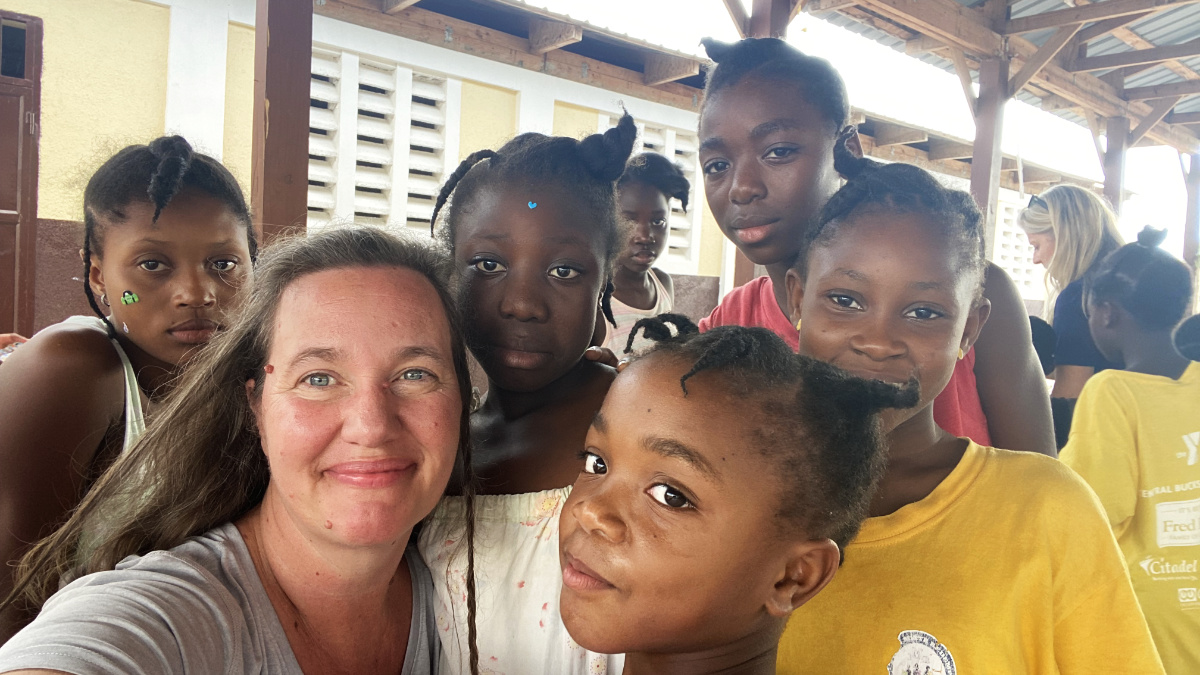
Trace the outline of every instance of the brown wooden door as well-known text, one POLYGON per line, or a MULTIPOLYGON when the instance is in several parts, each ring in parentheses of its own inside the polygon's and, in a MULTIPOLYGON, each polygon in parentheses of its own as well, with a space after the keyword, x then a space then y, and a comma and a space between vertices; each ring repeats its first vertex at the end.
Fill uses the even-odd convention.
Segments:
POLYGON ((0 333, 17 332, 27 335, 32 332, 34 319, 34 289, 36 256, 38 143, 42 27, 40 19, 0 11, 0 333))

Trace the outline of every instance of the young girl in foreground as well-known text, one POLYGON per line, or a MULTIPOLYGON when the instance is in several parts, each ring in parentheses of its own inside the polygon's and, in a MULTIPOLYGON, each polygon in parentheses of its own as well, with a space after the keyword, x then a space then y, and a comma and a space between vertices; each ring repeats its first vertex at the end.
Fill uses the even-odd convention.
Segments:
POLYGON ((787 278, 794 316, 801 317, 800 351, 859 376, 895 383, 917 382, 921 400, 915 409, 884 413, 889 462, 862 529, 847 549, 845 566, 823 593, 793 616, 780 644, 779 672, 916 673, 1042 673, 1161 673, 1161 666, 1114 539, 1092 492, 1068 467, 1038 454, 992 449, 952 435, 935 424, 930 404, 979 334, 991 308, 981 289, 984 267, 980 232, 981 216, 967 193, 944 188, 930 174, 910 165, 886 164, 840 156, 843 173, 853 177, 829 202, 810 233, 805 256, 787 278))
POLYGON ((1200 364, 1189 361, 1173 349, 1172 331, 1189 309, 1193 282, 1187 265, 1157 248, 1164 233, 1146 229, 1135 244, 1124 246, 1097 264, 1092 274, 1085 278, 1084 295, 1092 338, 1105 360, 1124 364, 1124 370, 1107 370, 1089 378, 1079 398, 1069 440, 1061 455, 1063 462, 1077 471, 1096 491, 1124 553, 1136 592, 1168 673, 1200 673, 1200 599, 1195 592, 1200 541, 1200 364))
MULTIPOLYGON (((29 544, 50 533, 76 505, 93 481, 144 432, 143 411, 163 396, 179 368, 226 323, 235 304, 237 291, 249 276, 256 246, 249 210, 235 178, 216 160, 194 152, 183 138, 176 136, 125 148, 104 163, 91 178, 84 193, 84 289, 96 316, 77 316, 43 330, 4 361, 0 381, 0 517, 0 598, 12 588, 10 568, 29 544)), ((30 617, 15 605, 0 613, 0 644, 30 617)))
MULTIPOLYGON (((844 83, 830 62, 804 54, 777 38, 751 39, 729 45, 706 39, 707 54, 719 65, 709 74, 699 124, 700 154, 707 201, 723 233, 752 262, 766 267, 767 274, 731 291, 711 314, 700 322, 701 331, 720 325, 762 326, 773 330, 796 349, 798 337, 794 322, 789 320, 784 276, 799 256, 809 224, 842 182, 833 161, 835 145, 862 156, 856 128, 848 124, 850 109, 844 83)), ((1055 454, 1049 398, 1035 395, 1045 383, 1032 345, 1028 317, 1015 285, 1001 268, 986 262, 984 294, 993 305, 992 320, 973 349, 967 349, 948 386, 934 401, 934 417, 951 432, 986 444, 993 442, 1013 449, 1055 454)))
MULTIPOLYGON (((689 198, 690 184, 680 168, 659 153, 646 152, 631 159, 618 182, 618 207, 621 218, 633 226, 628 239, 614 266, 612 308, 615 327, 597 319, 608 335, 601 344, 617 354, 624 354, 632 328, 638 320, 673 311, 673 283, 669 274, 653 266, 657 259, 667 250, 670 232, 671 198, 678 199, 686 213, 689 198)), ((633 346, 637 350, 649 342, 639 337, 633 346)))
MULTIPOLYGON (((449 198, 443 233, 449 243, 466 316, 468 345, 488 376, 488 395, 471 422, 480 494, 474 516, 479 670, 496 674, 619 672, 621 659, 587 652, 570 640, 559 618, 557 600, 561 583, 556 543, 559 510, 583 464, 579 456, 588 427, 615 375, 613 368, 582 358, 592 339, 599 308, 608 316, 612 263, 623 242, 619 234, 614 187, 631 152, 637 129, 627 114, 613 130, 581 140, 530 133, 519 136, 498 150, 473 153, 453 174, 439 196, 439 206, 449 198)), ((466 672, 468 666, 469 608, 464 600, 470 574, 464 543, 468 518, 460 498, 450 498, 436 510, 420 536, 421 550, 432 571, 439 596, 438 624, 445 651, 445 672, 466 672)))
POLYGON ((588 432, 583 468, 562 512, 559 536, 563 584, 560 609, 573 639, 593 651, 626 652, 625 674, 775 673, 777 641, 791 612, 822 590, 838 568, 841 550, 857 531, 884 460, 878 412, 882 407, 916 403, 915 391, 850 377, 826 364, 796 355, 778 336, 762 328, 722 327, 701 335, 685 317, 668 315, 636 324, 662 340, 621 372, 588 432), (677 327, 679 334, 673 338, 663 319, 677 327))

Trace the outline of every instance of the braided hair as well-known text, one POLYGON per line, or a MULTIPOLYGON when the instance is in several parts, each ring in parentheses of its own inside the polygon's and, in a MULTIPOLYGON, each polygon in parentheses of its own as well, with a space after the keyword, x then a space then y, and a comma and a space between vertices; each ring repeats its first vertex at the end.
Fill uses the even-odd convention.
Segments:
MULTIPOLYGON (((126 207, 133 202, 148 202, 155 207, 152 223, 157 221, 163 210, 180 191, 190 188, 198 190, 222 203, 246 228, 252 261, 257 254, 257 241, 249 210, 240 186, 227 168, 214 158, 195 152, 184 138, 176 135, 157 138, 148 145, 130 145, 107 160, 90 178, 84 193, 84 218, 85 230, 83 250, 85 280, 90 273, 92 254, 102 255, 103 233, 106 228, 122 222, 127 218, 126 207)), ((97 316, 104 321, 112 336, 117 333, 98 303, 89 283, 85 283, 84 288, 89 304, 97 316)))
POLYGON ((1088 303, 1111 302, 1123 307, 1143 329, 1150 331, 1171 331, 1187 316, 1192 296, 1192 277, 1187 265, 1158 248, 1165 237, 1167 230, 1156 230, 1147 226, 1138 235, 1137 242, 1123 246, 1104 258, 1084 278, 1084 297, 1088 303))
POLYGON ((638 183, 648 185, 663 194, 667 200, 674 198, 679 200, 685 213, 688 205, 691 185, 680 167, 661 154, 646 151, 630 159, 617 183, 618 190, 627 185, 638 183))
MULTIPOLYGON (((579 199, 582 207, 576 211, 580 218, 590 220, 590 225, 601 233, 604 247, 603 269, 609 271, 624 242, 617 212, 615 185, 624 172, 637 135, 637 129, 632 117, 626 112, 613 129, 578 140, 568 137, 529 133, 519 135, 497 150, 483 150, 472 153, 456 168, 438 193, 431 221, 431 232, 436 226, 439 214, 445 211, 442 235, 452 255, 455 247, 455 232, 462 215, 469 211, 481 190, 495 185, 526 184, 560 187, 579 199)), ((606 279, 601 304, 605 317, 615 326, 611 308, 612 283, 610 270, 606 279)))
POLYGON ((796 264, 800 272, 805 272, 809 253, 814 248, 828 243, 842 227, 863 213, 915 213, 925 216, 929 226, 937 228, 939 237, 953 244, 959 255, 960 269, 977 278, 977 295, 982 293, 983 278, 986 267, 982 231, 983 217, 970 194, 944 186, 930 173, 916 166, 900 163, 887 164, 853 154, 845 144, 850 134, 842 133, 834 150, 834 168, 848 181, 828 201, 807 233, 804 249, 796 264))
POLYGON ((913 407, 919 399, 916 383, 900 388, 882 382, 855 378, 831 365, 795 353, 772 331, 759 327, 721 326, 701 334, 689 319, 676 313, 638 320, 631 334, 641 332, 656 343, 638 359, 667 354, 692 364, 679 383, 686 397, 688 380, 711 372, 720 379, 709 379, 745 403, 737 414, 757 413, 756 432, 749 442, 778 467, 787 498, 780 504, 778 514, 785 528, 797 527, 814 538, 831 538, 842 550, 853 539, 866 516, 868 504, 886 464, 884 437, 877 414, 884 408, 913 407))
POLYGON ((829 61, 803 53, 783 40, 775 38, 747 38, 734 43, 724 43, 708 37, 701 40, 709 58, 717 64, 708 74, 704 94, 705 106, 718 91, 736 85, 745 78, 751 76, 794 85, 799 88, 801 95, 831 123, 835 132, 843 130, 849 117, 850 107, 844 81, 829 61))

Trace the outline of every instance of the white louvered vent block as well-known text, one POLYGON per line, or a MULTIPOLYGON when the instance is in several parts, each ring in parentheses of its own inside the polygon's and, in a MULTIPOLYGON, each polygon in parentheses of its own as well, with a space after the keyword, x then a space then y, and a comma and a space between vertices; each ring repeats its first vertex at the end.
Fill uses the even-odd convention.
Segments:
MULTIPOLYGON (((691 185, 689 196, 689 210, 685 214, 678 200, 669 200, 671 208, 669 223, 668 248, 665 255, 656 265, 668 273, 697 274, 699 265, 700 238, 702 231, 703 196, 698 153, 699 142, 696 133, 645 122, 638 121, 639 136, 632 153, 654 152, 664 155, 680 166, 691 185)), ((615 127, 620 117, 605 116, 607 128, 615 127)))
POLYGON ((442 180, 458 164, 460 81, 417 71, 384 59, 314 45, 310 102, 308 225, 310 232, 347 224, 372 225, 393 229, 411 228, 428 233, 435 199, 442 180))
POLYGON ((1046 297, 1044 282, 1044 268, 1033 262, 1033 249, 1017 221, 1017 215, 1025 205, 1017 192, 1003 189, 998 205, 996 237, 993 253, 993 261, 1007 272, 1013 280, 1024 300, 1044 301, 1046 297))

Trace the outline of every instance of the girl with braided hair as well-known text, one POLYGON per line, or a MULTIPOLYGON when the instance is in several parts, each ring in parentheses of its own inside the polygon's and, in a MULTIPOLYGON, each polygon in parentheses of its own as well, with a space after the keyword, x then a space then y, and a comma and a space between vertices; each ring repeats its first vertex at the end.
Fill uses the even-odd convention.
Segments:
POLYGON ((916 403, 916 390, 852 377, 826 364, 795 353, 769 329, 725 326, 700 334, 686 317, 668 314, 638 321, 637 327, 656 342, 621 371, 587 433, 583 469, 563 510, 559 536, 563 583, 560 603, 564 620, 574 639, 592 650, 626 652, 625 675, 652 673, 775 673, 777 643, 789 615, 826 586, 840 565, 841 551, 856 533, 885 459, 879 410, 916 403))
MULTIPOLYGON (((181 367, 225 324, 238 303, 238 290, 249 276, 257 245, 249 211, 240 187, 227 169, 216 160, 194 151, 183 137, 172 136, 125 148, 106 161, 91 178, 84 193, 84 291, 96 316, 77 316, 43 330, 6 360, 0 375, 0 467, 0 561, 16 561, 28 545, 53 531, 108 465, 144 432, 143 410, 161 398, 181 367)), ((0 617, 0 643, 27 619, 12 605, 0 617)), ((11 589, 11 570, 0 571, 0 597, 11 589)))
MULTIPOLYGON (((632 151, 637 127, 627 114, 614 129, 579 140, 527 132, 498 149, 475 152, 457 168, 439 194, 434 215, 445 212, 441 236, 449 247, 466 320, 467 345, 487 375, 489 391, 470 419, 479 494, 475 503, 478 646, 481 670, 514 675, 620 672, 620 658, 589 652, 570 640, 558 614, 559 575, 556 542, 558 515, 583 462, 578 455, 590 423, 616 374, 612 368, 583 357, 592 340, 598 314, 611 320, 612 264, 624 241, 617 214, 615 186, 632 151)), ((468 671, 466 587, 467 560, 462 546, 466 519, 461 497, 448 497, 433 514, 420 535, 421 550, 432 571, 439 598, 437 608, 446 672, 468 671)))
POLYGON ((1100 260, 1083 280, 1083 307, 1096 349, 1110 362, 1123 364, 1123 369, 1105 370, 1088 379, 1080 394, 1062 461, 1081 475, 1097 493, 1130 569, 1135 590, 1164 664, 1170 673, 1200 673, 1200 599, 1181 591, 1180 577, 1195 576, 1195 560, 1200 557, 1200 366, 1175 350, 1172 333, 1191 307, 1193 280, 1188 265, 1157 248, 1167 232, 1145 228, 1135 243, 1126 245, 1100 260))
MULTIPOLYGON (((701 331, 720 325, 764 326, 774 331, 795 348, 797 343, 796 317, 790 317, 784 276, 799 256, 807 228, 847 175, 835 163, 835 153, 862 157, 857 128, 848 123, 850 108, 844 82, 829 61, 804 54, 777 38, 749 38, 731 45, 705 39, 706 52, 718 64, 709 74, 699 121, 700 157, 707 201, 722 232, 752 262, 765 267, 767 274, 729 292, 713 312, 699 323, 701 331)), ((1001 268, 986 262, 984 294, 993 304, 992 318, 974 349, 968 350, 949 383, 935 401, 934 416, 948 430, 984 443, 1053 455, 1055 450, 1049 401, 1044 397, 1014 393, 1039 391, 1044 381, 1032 344, 1027 314, 1015 285, 1001 268)))
MULTIPOLYGON (((617 185, 619 214, 632 228, 614 267, 614 288, 612 306, 615 324, 610 330, 606 322, 598 321, 603 332, 597 343, 617 353, 624 349, 633 325, 640 319, 671 312, 673 308, 673 281, 668 273, 653 265, 667 249, 670 230, 671 200, 677 198, 686 212, 689 199, 690 183, 679 167, 664 156, 654 152, 645 152, 631 159, 617 185)), ((638 348, 648 345, 648 341, 640 339, 633 347, 638 348)))
POLYGON ((992 448, 952 434, 936 422, 932 403, 983 331, 992 307, 983 292, 982 217, 968 193, 943 187, 931 174, 913 166, 856 159, 851 178, 828 202, 808 234, 805 252, 786 278, 794 315, 802 315, 799 351, 862 377, 895 383, 917 383, 920 401, 914 408, 883 413, 888 447, 886 467, 861 529, 846 551, 846 563, 827 589, 792 617, 780 643, 779 673, 842 672, 979 672, 1028 673, 1163 672, 1115 540, 1091 489, 1065 465, 1041 454, 992 448))

